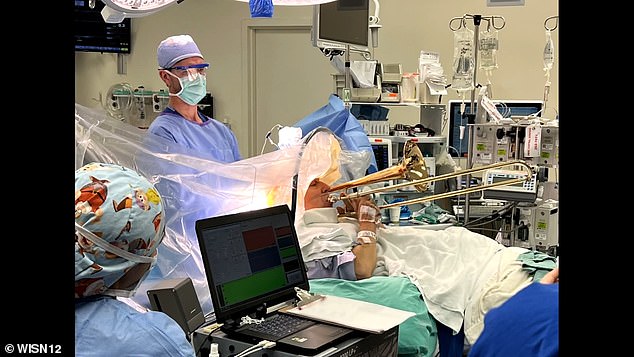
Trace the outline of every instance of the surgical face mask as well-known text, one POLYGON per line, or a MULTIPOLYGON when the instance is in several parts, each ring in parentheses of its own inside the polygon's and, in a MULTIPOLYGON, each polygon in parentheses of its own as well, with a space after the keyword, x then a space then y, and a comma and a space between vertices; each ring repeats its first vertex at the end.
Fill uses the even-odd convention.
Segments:
POLYGON ((177 78, 180 82, 181 90, 177 93, 170 93, 169 96, 177 96, 186 103, 192 105, 198 104, 206 95, 206 75, 201 74, 194 72, 187 71, 187 76, 181 78, 168 71, 166 72, 177 78))

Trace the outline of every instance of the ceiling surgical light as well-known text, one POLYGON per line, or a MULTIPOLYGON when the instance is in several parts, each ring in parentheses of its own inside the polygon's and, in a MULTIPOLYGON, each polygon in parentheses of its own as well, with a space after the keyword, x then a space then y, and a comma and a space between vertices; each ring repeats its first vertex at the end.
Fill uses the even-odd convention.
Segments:
MULTIPOLYGON (((337 0, 272 0, 272 4, 275 5, 279 5, 286 6, 284 5, 293 6, 312 5, 316 5, 335 1, 337 0)), ((249 2, 249 0, 238 0, 236 1, 245 2, 249 2)))
POLYGON ((175 3, 179 3, 184 0, 100 0, 106 5, 101 12, 102 17, 106 23, 118 23, 122 22, 124 18, 140 17, 149 15, 175 3))

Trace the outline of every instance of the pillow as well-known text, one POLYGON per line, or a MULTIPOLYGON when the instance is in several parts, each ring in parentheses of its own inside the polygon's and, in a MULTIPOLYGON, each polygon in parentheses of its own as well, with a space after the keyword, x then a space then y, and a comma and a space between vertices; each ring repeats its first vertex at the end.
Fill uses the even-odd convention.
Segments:
POLYGON ((420 357, 432 356, 436 348, 437 340, 437 330, 435 322, 429 313, 419 290, 406 276, 374 276, 363 280, 353 281, 332 278, 314 279, 309 281, 311 292, 355 299, 378 304, 415 313, 416 315, 407 319, 399 326, 398 349, 399 356, 407 355, 420 357))

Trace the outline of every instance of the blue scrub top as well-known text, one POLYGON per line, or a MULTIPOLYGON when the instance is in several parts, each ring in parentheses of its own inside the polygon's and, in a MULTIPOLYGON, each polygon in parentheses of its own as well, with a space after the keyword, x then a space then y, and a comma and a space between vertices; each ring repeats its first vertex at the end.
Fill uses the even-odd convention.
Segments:
POLYGON ((469 357, 536 357, 557 357, 559 350, 559 283, 551 284, 533 283, 517 293, 500 306, 489 311, 485 316, 483 331, 470 350, 469 357))
POLYGON ((147 132, 157 135, 182 146, 191 149, 195 152, 198 152, 217 161, 228 163, 241 160, 237 140, 233 132, 226 126, 218 121, 208 117, 199 112, 200 117, 205 121, 202 123, 196 123, 188 120, 183 117, 176 111, 171 108, 166 108, 150 125, 147 132))
MULTIPOLYGON (((187 185, 180 181, 180 177, 190 178, 195 177, 196 184, 225 189, 232 187, 234 181, 211 172, 201 172, 197 167, 188 165, 188 156, 223 163, 230 163, 241 160, 236 138, 232 131, 222 123, 198 112, 204 123, 197 123, 187 120, 172 108, 166 108, 150 125, 143 145, 149 152, 141 151, 137 154, 136 161, 139 171, 148 177, 161 176, 155 184, 164 201, 166 221, 166 230, 177 237, 186 237, 190 242, 179 241, 171 245, 162 244, 158 249, 158 261, 138 288, 137 293, 132 299, 142 306, 149 307, 149 299, 142 293, 164 279, 188 276, 193 280, 199 295, 204 296, 199 290, 207 290, 205 274, 199 257, 189 253, 199 251, 195 228, 195 222, 200 219, 217 215, 226 198, 222 195, 211 195, 199 192, 191 184, 187 185), (161 154, 183 155, 184 161, 164 159, 161 154)), ((205 313, 213 311, 211 299, 200 301, 205 313)))
POLYGON ((75 356, 195 356, 192 345, 187 341, 184 330, 172 319, 167 315, 161 312, 149 311, 145 313, 141 313, 125 303, 109 296, 98 296, 75 301, 75 356))

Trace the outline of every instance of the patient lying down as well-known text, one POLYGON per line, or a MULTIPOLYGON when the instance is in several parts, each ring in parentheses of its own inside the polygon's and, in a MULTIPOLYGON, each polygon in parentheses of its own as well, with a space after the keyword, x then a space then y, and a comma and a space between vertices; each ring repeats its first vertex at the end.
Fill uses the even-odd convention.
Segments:
POLYGON ((468 343, 473 344, 482 331, 484 314, 492 308, 500 305, 517 292, 533 282, 538 281, 549 271, 555 267, 554 259, 544 254, 517 247, 506 247, 487 237, 460 227, 450 227, 441 231, 419 229, 414 227, 387 227, 380 223, 380 210, 367 198, 352 199, 348 206, 357 216, 339 218, 337 210, 327 198, 328 185, 316 179, 309 184, 304 197, 304 214, 296 223, 302 253, 311 279, 330 277, 352 280, 363 279, 375 275, 396 276, 405 274, 418 284, 427 306, 434 318, 457 333, 463 325, 468 343))

